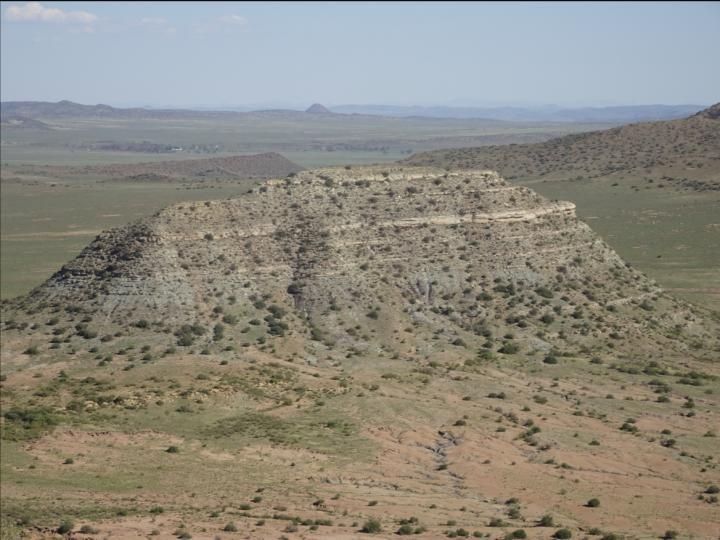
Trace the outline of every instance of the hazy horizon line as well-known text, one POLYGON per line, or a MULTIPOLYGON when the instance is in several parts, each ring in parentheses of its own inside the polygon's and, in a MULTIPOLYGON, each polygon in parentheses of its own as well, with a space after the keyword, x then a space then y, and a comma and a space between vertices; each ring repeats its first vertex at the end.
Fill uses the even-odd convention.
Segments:
POLYGON ((168 104, 131 101, 127 102, 110 100, 90 103, 65 98, 57 100, 27 99, 1 99, 2 103, 22 102, 49 103, 69 102, 85 106, 105 105, 115 108, 143 108, 155 110, 189 110, 222 111, 244 110, 251 111, 275 109, 297 110, 302 111, 316 103, 331 109, 341 107, 401 107, 408 108, 487 109, 513 108, 530 109, 568 109, 634 107, 707 107, 714 104, 689 101, 668 103, 669 102, 626 102, 622 101, 610 102, 523 102, 503 101, 473 102, 462 100, 455 100, 436 102, 396 102, 391 100, 378 102, 329 102, 315 101, 311 102, 287 101, 278 101, 251 103, 222 103, 218 104, 198 103, 168 104))

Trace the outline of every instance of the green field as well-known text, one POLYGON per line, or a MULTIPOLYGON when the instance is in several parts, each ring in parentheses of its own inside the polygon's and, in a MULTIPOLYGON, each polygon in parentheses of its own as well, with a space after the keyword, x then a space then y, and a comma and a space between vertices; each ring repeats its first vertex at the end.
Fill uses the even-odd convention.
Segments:
POLYGON ((720 202, 720 193, 680 191, 669 188, 645 188, 646 184, 639 183, 634 178, 618 178, 612 181, 576 182, 544 180, 523 183, 549 198, 573 201, 577 206, 578 216, 585 221, 598 233, 628 262, 641 270, 675 295, 716 310, 720 310, 720 202))
POLYGON ((268 152, 318 152, 326 157, 310 163, 315 166, 339 160, 332 154, 344 151, 359 152, 363 162, 370 155, 407 154, 423 150, 473 145, 484 145, 547 139, 558 135, 607 128, 608 124, 558 123, 518 123, 476 119, 397 118, 348 115, 311 115, 299 113, 266 112, 215 118, 145 119, 113 119, 97 118, 67 119, 40 119, 55 129, 47 130, 3 128, 2 163, 11 165, 23 163, 46 164, 78 164, 164 160, 213 155, 268 152), (184 150, 169 154, 137 154, 103 150, 101 144, 145 141, 173 146, 184 150))

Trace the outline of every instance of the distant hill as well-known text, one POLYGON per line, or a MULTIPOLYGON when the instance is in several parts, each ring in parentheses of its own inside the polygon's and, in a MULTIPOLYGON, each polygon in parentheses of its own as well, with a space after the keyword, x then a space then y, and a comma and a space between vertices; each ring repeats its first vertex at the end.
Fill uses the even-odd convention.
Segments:
POLYGON ((321 104, 315 103, 304 111, 288 109, 232 110, 202 110, 175 108, 159 109, 137 107, 129 108, 113 107, 105 104, 87 105, 65 100, 57 102, 16 101, 0 102, 0 115, 3 119, 3 127, 7 118, 59 119, 64 118, 105 118, 128 119, 185 119, 192 118, 215 119, 244 118, 261 116, 274 118, 279 117, 301 118, 308 114, 342 114, 333 112, 321 104))
POLYGON ((710 107, 699 112, 695 115, 696 117, 705 118, 716 120, 720 117, 720 103, 716 103, 710 107))
POLYGON ((269 152, 263 154, 154 162, 127 164, 97 165, 80 167, 76 166, 29 166, 23 171, 39 175, 62 178, 84 176, 108 177, 113 180, 124 180, 137 182, 212 179, 224 178, 263 179, 282 177, 302 170, 303 168, 277 153, 269 152))
MULTIPOLYGON (((141 116, 151 112, 146 109, 139 108, 123 109, 117 109, 110 106, 101 104, 95 105, 84 105, 65 100, 56 103, 27 101, 29 102, 2 102, 0 105, 0 111, 3 116, 8 115, 21 115, 32 118, 39 117, 57 117, 70 116, 75 117, 98 116, 110 117, 115 116, 141 116)), ((157 114, 162 114, 164 111, 152 111, 157 114)))
POLYGON ((660 181, 695 190, 720 190, 720 103, 687 118, 678 120, 631 124, 607 130, 570 135, 535 144, 478 147, 435 151, 418 154, 408 158, 407 163, 415 165, 428 165, 455 168, 487 168, 496 170, 510 179, 528 180, 552 174, 555 179, 597 179, 620 174, 630 174, 655 182, 660 181))
POLYGON ((686 117, 703 109, 703 105, 655 105, 567 108, 550 106, 538 107, 461 107, 439 106, 400 106, 378 105, 341 105, 332 108, 332 112, 350 114, 364 114, 401 117, 415 116, 445 118, 479 118, 495 120, 529 122, 577 122, 624 123, 674 119, 686 117))
POLYGON ((300 115, 305 114, 301 111, 287 110, 276 110, 245 112, 214 110, 166 109, 132 108, 118 108, 103 104, 93 105, 85 105, 65 100, 58 102, 36 102, 32 101, 22 102, 0 102, 0 113, 2 117, 19 115, 31 118, 114 118, 145 119, 192 118, 213 118, 244 117, 250 115, 265 114, 300 115))
POLYGON ((321 104, 317 103, 315 103, 309 107, 305 112, 307 113, 320 114, 331 114, 331 111, 321 104))

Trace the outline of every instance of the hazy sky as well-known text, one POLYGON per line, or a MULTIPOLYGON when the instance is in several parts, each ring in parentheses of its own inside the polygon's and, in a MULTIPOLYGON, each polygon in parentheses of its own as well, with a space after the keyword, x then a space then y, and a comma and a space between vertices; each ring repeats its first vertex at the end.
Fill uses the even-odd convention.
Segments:
POLYGON ((356 103, 429 104, 545 104, 580 105, 663 103, 709 104, 720 100, 720 3, 442 3, 176 3, 2 2, 1 100, 70 100, 90 104, 175 106, 282 105, 304 106, 316 101, 329 105, 356 103))

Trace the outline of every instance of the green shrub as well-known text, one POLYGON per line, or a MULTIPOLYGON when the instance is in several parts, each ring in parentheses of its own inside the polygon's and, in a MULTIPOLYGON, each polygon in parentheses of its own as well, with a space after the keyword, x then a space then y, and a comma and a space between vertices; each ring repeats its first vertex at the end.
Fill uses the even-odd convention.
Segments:
POLYGON ((237 324, 239 318, 235 315, 230 314, 226 314, 225 316, 224 314, 222 321, 226 324, 233 325, 237 324))
POLYGON ((224 326, 219 323, 214 326, 213 331, 213 340, 215 341, 219 341, 223 339, 224 335, 224 326))
POLYGON ((66 534, 70 533, 73 529, 74 528, 74 524, 72 521, 68 520, 63 520, 59 525, 56 531, 59 534, 66 534))
POLYGON ((553 535, 553 538, 555 538, 559 540, 566 540, 571 538, 572 537, 572 533, 569 529, 565 528, 560 528, 562 529, 558 529, 553 535))
POLYGON ((599 499, 595 498, 591 498, 593 499, 588 500, 586 504, 586 506, 591 508, 595 508, 600 506, 600 502, 599 499))
POLYGON ((230 522, 224 526, 223 531, 228 532, 236 532, 238 531, 237 527, 234 523, 230 522))
POLYGON ((401 535, 410 535, 414 533, 414 529, 412 525, 408 524, 404 524, 400 526, 400 527, 396 532, 396 534, 401 535))
POLYGON ((58 424, 58 419, 55 413, 49 408, 28 408, 22 409, 14 407, 4 412, 5 424, 2 431, 3 438, 7 440, 24 440, 37 437, 44 432, 58 424))
POLYGON ((503 354, 513 354, 517 353, 520 349, 520 348, 517 344, 510 342, 505 342, 502 346, 498 351, 499 352, 503 354))
POLYGON ((543 527, 552 527, 554 524, 554 520, 552 516, 548 514, 545 514, 540 518, 538 522, 538 526, 543 527))
POLYGON ((544 298, 549 298, 547 299, 553 298, 554 295, 552 291, 548 288, 544 286, 542 286, 535 289, 536 294, 544 298))
POLYGON ((370 519, 365 522, 359 532, 372 534, 381 532, 382 529, 380 521, 376 519, 370 519))

